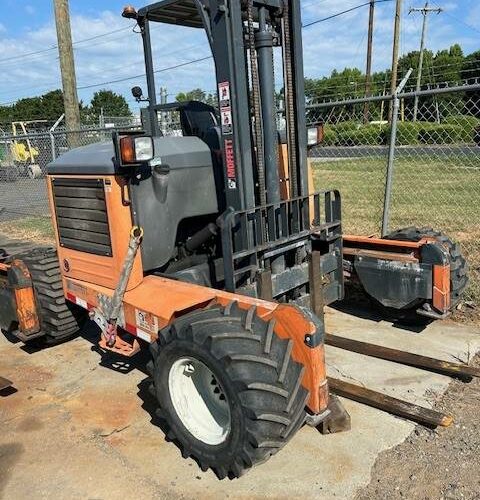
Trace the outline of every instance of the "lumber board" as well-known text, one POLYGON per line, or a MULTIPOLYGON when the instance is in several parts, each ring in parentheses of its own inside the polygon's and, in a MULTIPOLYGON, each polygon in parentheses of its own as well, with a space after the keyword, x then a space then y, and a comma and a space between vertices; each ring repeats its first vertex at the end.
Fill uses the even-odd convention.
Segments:
POLYGON ((367 405, 424 425, 434 427, 439 426, 448 427, 454 422, 451 416, 402 400, 387 395, 361 386, 330 377, 328 377, 330 391, 338 395, 367 405))
POLYGON ((463 364, 450 362, 420 355, 378 345, 329 334, 325 334, 325 344, 335 347, 365 355, 406 365, 427 370, 457 378, 466 379, 470 379, 474 377, 480 377, 480 369, 463 364))

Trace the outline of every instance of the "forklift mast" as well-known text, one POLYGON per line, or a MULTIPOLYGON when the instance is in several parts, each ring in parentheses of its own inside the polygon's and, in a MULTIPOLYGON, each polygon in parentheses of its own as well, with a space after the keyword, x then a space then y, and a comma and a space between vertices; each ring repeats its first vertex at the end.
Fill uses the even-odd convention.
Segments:
POLYGON ((149 24, 157 22, 205 29, 215 63, 219 110, 221 118, 221 147, 223 154, 226 206, 239 210, 247 210, 256 206, 280 202, 280 187, 278 169, 278 134, 276 120, 274 53, 276 48, 282 51, 283 77, 290 177, 290 193, 292 197, 308 195, 303 62, 301 28, 300 2, 293 0, 166 0, 141 8, 138 13, 128 9, 124 11, 124 17, 135 17, 141 29, 143 40, 148 93, 150 129, 153 135, 160 135, 157 114, 162 107, 156 104, 156 86, 149 24))
MULTIPOLYGON (((136 20, 142 33, 148 93, 147 123, 144 129, 157 138, 162 135, 157 114, 173 108, 167 104, 157 104, 155 74, 152 51, 151 24, 156 22, 204 29, 214 59, 220 121, 210 128, 208 139, 198 136, 209 145, 214 161, 215 176, 221 186, 217 191, 219 214, 216 224, 221 231, 224 290, 252 294, 268 299, 286 300, 309 299, 308 259, 316 250, 322 258, 318 270, 326 281, 322 303, 327 304, 343 297, 340 194, 336 191, 312 193, 308 182, 307 143, 300 2, 295 0, 164 0, 141 8, 138 12, 132 7, 126 7, 122 16, 136 20), (282 84, 285 105, 286 141, 281 141, 277 125, 276 81, 282 84), (282 74, 275 76, 275 60, 281 60, 282 74), (267 272, 266 280, 258 280, 258 275, 267 272)), ((178 104, 181 116, 187 111, 178 104)))

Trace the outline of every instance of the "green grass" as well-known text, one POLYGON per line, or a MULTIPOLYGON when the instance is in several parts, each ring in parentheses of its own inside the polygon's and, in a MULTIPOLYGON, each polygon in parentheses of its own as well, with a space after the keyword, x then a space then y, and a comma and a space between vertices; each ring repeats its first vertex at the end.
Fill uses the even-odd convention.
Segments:
POLYGON ((3 233, 12 239, 36 241, 43 243, 54 243, 54 233, 50 217, 26 217, 21 219, 16 219, 9 221, 0 223, 0 233, 3 233))
MULTIPOLYGON (((409 226, 428 226, 444 232, 462 245, 462 250, 469 262, 471 283, 467 299, 480 303, 480 157, 464 156, 452 156, 439 158, 419 157, 397 159, 395 164, 390 225, 391 230, 409 226)), ((340 190, 342 197, 342 209, 345 233, 380 235, 385 184, 386 157, 362 159, 341 159, 333 161, 314 161, 313 170, 316 189, 335 188, 340 190)))
MULTIPOLYGON (((433 227, 446 233, 462 245, 462 250, 469 262, 471 283, 467 298, 480 304, 480 160, 478 156, 452 156, 437 158, 419 156, 409 159, 397 159, 395 164, 390 229, 392 230, 413 225, 433 227)), ((316 190, 334 188, 341 191, 344 233, 380 235, 385 182, 386 158, 376 157, 364 159, 345 159, 312 162, 316 190)), ((36 216, 0 223, 0 231, 12 238, 33 240, 45 243, 54 243, 54 235, 50 219, 36 216)))

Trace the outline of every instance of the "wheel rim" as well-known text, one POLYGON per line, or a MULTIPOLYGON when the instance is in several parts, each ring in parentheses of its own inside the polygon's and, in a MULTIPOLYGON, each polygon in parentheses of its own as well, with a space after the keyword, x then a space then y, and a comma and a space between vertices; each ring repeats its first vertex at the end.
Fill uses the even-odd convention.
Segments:
POLYGON ((231 428, 231 416, 229 402, 223 389, 214 373, 202 362, 192 357, 182 357, 173 363, 169 371, 168 382, 171 401, 178 416, 185 428, 197 439, 209 445, 218 445, 224 442, 227 438, 231 428))

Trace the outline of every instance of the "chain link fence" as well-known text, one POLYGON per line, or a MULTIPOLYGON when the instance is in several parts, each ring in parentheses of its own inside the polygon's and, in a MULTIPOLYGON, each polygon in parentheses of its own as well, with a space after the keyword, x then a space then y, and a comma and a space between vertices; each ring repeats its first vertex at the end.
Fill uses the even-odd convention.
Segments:
POLYGON ((480 302, 480 84, 451 88, 441 88, 415 93, 398 94, 398 121, 393 132, 391 124, 394 96, 376 96, 371 98, 319 103, 307 106, 307 120, 310 126, 319 126, 321 143, 309 152, 314 168, 314 176, 317 188, 339 188, 342 194, 345 232, 377 235, 408 226, 432 227, 447 234, 460 243, 470 265, 470 285, 466 299, 476 304, 480 302), (391 189, 386 189, 388 171, 391 175, 391 189), (418 102, 418 110, 415 116, 415 98, 418 102), (389 153, 393 160, 389 165, 389 153))
MULTIPOLYGON (((45 183, 44 179, 48 163, 73 147, 81 146, 110 140, 115 127, 99 128, 88 127, 81 130, 68 132, 64 129, 58 127, 55 131, 23 135, 0 135, 0 221, 29 217, 49 217, 49 209, 45 183)), ((134 126, 126 127, 122 126, 121 130, 137 128, 134 126)))
MULTIPOLYGON (((309 151, 317 188, 337 188, 342 192, 344 227, 347 233, 379 235, 399 228, 410 226, 429 226, 447 233, 462 245, 462 249, 470 263, 471 282, 466 299, 480 304, 480 84, 452 88, 441 88, 398 95, 398 123, 393 131, 391 123, 394 96, 384 96, 309 104, 306 109, 308 126, 319 126, 320 143, 309 151), (392 178, 391 189, 385 191, 388 171, 392 178), (418 101, 418 111, 415 117, 415 97, 418 101), (385 213, 385 203, 388 199, 390 208, 385 213)), ((49 210, 44 177, 48 163, 75 145, 84 145, 111 140, 111 134, 117 127, 108 126, 103 128, 89 128, 73 132, 57 129, 53 132, 24 136, 0 135, 0 231, 5 231, 2 221, 32 221, 34 227, 43 216, 48 222, 49 210)), ((177 112, 160 116, 161 129, 167 135, 182 135, 177 112)))

